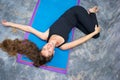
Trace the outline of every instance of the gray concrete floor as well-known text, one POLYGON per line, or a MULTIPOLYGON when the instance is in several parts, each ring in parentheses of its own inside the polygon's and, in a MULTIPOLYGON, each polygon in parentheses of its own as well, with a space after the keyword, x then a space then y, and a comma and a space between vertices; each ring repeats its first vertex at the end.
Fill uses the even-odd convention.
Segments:
MULTIPOLYGON (((68 73, 65 75, 45 70, 27 66, 16 62, 16 57, 9 57, 5 51, 0 50, 0 80, 120 80, 120 42, 120 14, 120 0, 81 0, 81 1, 80 5, 84 6, 87 9, 92 6, 97 5, 99 6, 100 10, 97 14, 99 24, 101 25, 101 34, 100 38, 96 39, 92 39, 89 41, 73 49, 70 55, 70 57, 68 69, 68 73)), ((0 0, 0 20, 5 19, 9 21, 10 21, 23 24, 28 24, 30 20, 33 10, 36 4, 37 0, 0 0)), ((14 39, 16 38, 23 39, 24 35, 24 31, 17 30, 17 33, 12 32, 12 28, 8 28, 4 27, 0 24, 0 42, 7 38, 14 39)), ((79 31, 80 30, 75 29, 75 34, 74 39, 76 39, 84 35, 84 34, 79 31)))

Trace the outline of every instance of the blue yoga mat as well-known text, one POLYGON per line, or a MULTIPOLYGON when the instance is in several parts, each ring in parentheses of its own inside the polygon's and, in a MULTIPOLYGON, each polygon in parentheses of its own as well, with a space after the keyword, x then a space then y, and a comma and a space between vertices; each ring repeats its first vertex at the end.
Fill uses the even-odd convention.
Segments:
MULTIPOLYGON (((78 0, 49 0, 51 1, 47 0, 38 0, 38 2, 37 3, 31 19, 29 25, 38 30, 42 32, 44 32, 59 18, 66 10, 75 5, 79 4, 80 1, 78 0)), ((61 73, 66 74, 67 70, 67 68, 69 57, 70 50, 64 50, 64 51, 58 48, 55 48, 55 53, 53 59, 48 63, 40 67, 41 68, 57 72, 61 73)), ((41 49, 46 43, 46 41, 44 41, 39 38, 33 34, 29 33, 26 33, 25 35, 25 39, 27 39, 33 42, 37 45, 37 47, 41 49)), ((17 62, 24 64, 26 64, 32 66, 32 61, 24 55, 18 54, 17 62)), ((71 31, 69 35, 69 37, 68 42, 72 40, 73 35, 73 31, 71 31)))

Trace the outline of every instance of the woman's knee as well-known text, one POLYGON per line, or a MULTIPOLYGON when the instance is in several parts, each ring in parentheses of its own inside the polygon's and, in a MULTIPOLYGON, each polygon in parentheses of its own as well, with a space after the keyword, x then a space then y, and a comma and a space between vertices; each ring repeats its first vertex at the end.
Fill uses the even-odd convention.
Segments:
POLYGON ((77 6, 71 7, 75 10, 85 10, 85 8, 81 6, 77 5, 79 6, 77 6))

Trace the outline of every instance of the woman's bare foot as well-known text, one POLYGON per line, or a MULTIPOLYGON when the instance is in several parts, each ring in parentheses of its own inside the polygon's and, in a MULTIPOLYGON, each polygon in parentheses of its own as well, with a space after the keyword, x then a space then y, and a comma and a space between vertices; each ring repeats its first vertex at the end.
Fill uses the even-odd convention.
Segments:
POLYGON ((99 10, 98 6, 95 6, 93 7, 88 10, 89 15, 91 13, 97 13, 99 10))
POLYGON ((7 26, 9 26, 9 23, 5 20, 3 20, 1 21, 2 25, 7 26))

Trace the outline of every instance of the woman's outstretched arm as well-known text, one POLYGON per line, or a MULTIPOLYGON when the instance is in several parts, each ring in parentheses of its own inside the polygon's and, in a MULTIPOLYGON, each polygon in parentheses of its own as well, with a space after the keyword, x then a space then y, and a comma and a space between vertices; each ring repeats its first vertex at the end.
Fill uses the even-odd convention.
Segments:
POLYGON ((65 44, 60 47, 62 50, 65 50, 73 48, 91 39, 92 37, 100 32, 100 27, 98 25, 98 28, 96 24, 95 29, 95 31, 87 35, 80 38, 76 40, 65 44))
POLYGON ((45 33, 43 33, 39 31, 38 31, 30 26, 26 25, 17 24, 15 23, 5 21, 7 20, 2 20, 1 24, 2 22, 2 25, 7 26, 13 27, 24 31, 27 32, 33 33, 34 34, 40 38, 44 40, 46 39, 45 33))

